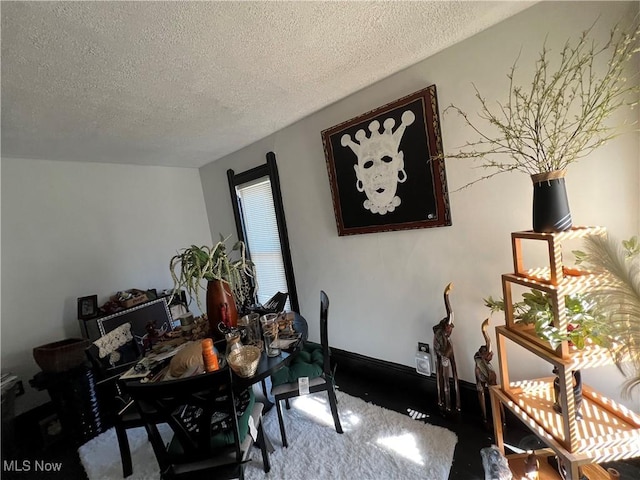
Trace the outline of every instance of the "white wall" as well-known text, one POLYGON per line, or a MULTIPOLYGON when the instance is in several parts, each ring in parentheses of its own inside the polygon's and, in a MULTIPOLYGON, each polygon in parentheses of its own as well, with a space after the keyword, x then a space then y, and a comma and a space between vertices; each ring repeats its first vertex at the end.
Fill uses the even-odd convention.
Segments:
MULTIPOLYGON (((570 35, 574 38, 600 16, 594 32, 603 36, 619 18, 631 18, 638 9, 637 3, 543 2, 500 24, 353 95, 242 150, 200 169, 212 234, 235 231, 225 172, 229 167, 239 172, 265 162, 268 150, 276 153, 302 314, 310 321, 310 337, 318 338, 319 289, 325 289, 331 299, 330 322, 330 342, 334 347, 406 365, 412 365, 417 340, 432 342, 432 326, 444 316, 443 287, 452 280, 456 286, 450 298, 457 316, 453 338, 461 379, 473 381, 473 354, 482 343, 480 323, 489 314, 481 299, 489 295, 501 295, 500 275, 512 270, 510 232, 531 229, 531 180, 523 174, 511 174, 495 178, 450 195, 453 223, 450 227, 338 237, 337 233, 320 131, 432 84, 437 84, 441 112, 451 102, 470 112, 478 111, 471 82, 489 99, 504 99, 509 84, 505 76, 521 49, 521 67, 536 59, 544 40, 556 53, 570 35)), ((567 183, 574 225, 604 225, 615 235, 626 238, 639 231, 639 135, 631 134, 618 138, 569 169, 567 183)), ((509 348, 509 364, 514 379, 536 376, 550 376, 551 367, 519 348, 509 348)), ((613 366, 584 373, 586 381, 618 401, 620 377, 613 366)), ((470 134, 453 115, 441 116, 445 151, 452 151, 470 138, 470 134)), ((479 176, 468 161, 447 161, 447 174, 451 191, 479 176)), ((617 116, 614 121, 639 119, 636 111, 617 116)), ((625 400, 626 404, 638 411, 638 401, 625 400)), ((492 323, 503 323, 495 315, 492 323)))
POLYGON ((168 268, 169 259, 178 249, 194 243, 210 245, 211 241, 198 169, 189 169, 14 159, 2 159, 2 293, 1 352, 2 370, 19 374, 25 385, 26 395, 17 399, 17 414, 49 400, 47 392, 37 392, 27 383, 39 369, 31 356, 34 347, 66 338, 80 336, 77 314, 77 297, 97 294, 100 305, 117 291, 132 288, 170 288, 172 284, 168 268))

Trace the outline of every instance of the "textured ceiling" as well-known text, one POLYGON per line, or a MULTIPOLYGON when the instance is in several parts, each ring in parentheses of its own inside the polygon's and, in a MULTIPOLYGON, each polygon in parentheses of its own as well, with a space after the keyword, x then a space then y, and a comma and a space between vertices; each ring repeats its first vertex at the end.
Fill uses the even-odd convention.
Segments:
POLYGON ((248 145, 364 87, 401 70, 530 6, 533 2, 158 2, 2 2, 2 157, 198 167, 248 145))

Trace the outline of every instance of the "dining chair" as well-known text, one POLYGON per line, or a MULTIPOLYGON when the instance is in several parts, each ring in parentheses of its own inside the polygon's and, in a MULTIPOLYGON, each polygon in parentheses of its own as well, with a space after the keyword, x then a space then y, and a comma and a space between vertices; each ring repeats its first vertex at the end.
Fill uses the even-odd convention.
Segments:
POLYGON ((230 369, 224 368, 215 372, 196 375, 180 379, 145 383, 133 380, 123 382, 123 387, 131 396, 142 418, 160 469, 161 479, 188 478, 244 478, 244 467, 250 460, 250 451, 255 439, 260 445, 264 472, 269 473, 270 465, 266 440, 262 424, 263 403, 256 402, 251 388, 246 388, 240 392, 234 391, 230 369), (171 428, 172 439, 166 444, 157 427, 158 417, 171 428))
POLYGON ((252 306, 249 310, 252 312, 258 313, 262 315, 269 313, 279 313, 283 311, 285 307, 288 297, 288 293, 278 291, 269 299, 262 305, 252 306))
POLYGON ((134 365, 141 358, 141 351, 137 342, 131 334, 131 325, 126 323, 98 339, 84 351, 98 380, 96 385, 100 407, 101 418, 106 424, 114 426, 120 451, 123 473, 123 477, 129 477, 133 473, 131 454, 126 430, 143 426, 142 420, 127 395, 123 393, 117 382, 119 376, 134 365))
POLYGON ((281 405, 281 400, 285 401, 287 409, 290 409, 289 398, 301 396, 298 379, 302 377, 309 377, 309 393, 327 392, 330 407, 337 433, 343 433, 338 413, 334 377, 330 364, 330 351, 328 343, 328 318, 329 300, 325 292, 320 291, 320 329, 321 345, 306 341, 302 350, 291 363, 289 367, 283 369, 272 376, 272 388, 271 392, 275 401, 283 446, 288 447, 281 405))

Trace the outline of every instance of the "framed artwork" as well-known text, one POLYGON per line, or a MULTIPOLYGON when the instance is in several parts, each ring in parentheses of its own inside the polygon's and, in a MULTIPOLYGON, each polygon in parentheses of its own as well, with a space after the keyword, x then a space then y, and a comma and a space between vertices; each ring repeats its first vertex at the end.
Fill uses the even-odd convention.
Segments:
POLYGON ((78 319, 90 319, 96 317, 98 314, 98 306, 97 295, 92 295, 78 298, 78 319))
POLYGON ((323 131, 322 137, 339 236, 386 231, 447 226, 451 225, 451 218, 442 148, 436 91, 433 85, 323 131))

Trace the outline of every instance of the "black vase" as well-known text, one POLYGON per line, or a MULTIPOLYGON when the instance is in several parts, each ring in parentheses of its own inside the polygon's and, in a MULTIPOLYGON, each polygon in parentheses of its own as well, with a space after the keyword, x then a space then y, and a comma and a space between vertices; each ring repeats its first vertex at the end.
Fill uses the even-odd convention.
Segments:
POLYGON ((533 187, 533 231, 541 233, 561 232, 570 229, 572 225, 572 221, 566 191, 564 176, 565 171, 559 171, 555 172, 547 172, 542 174, 532 175, 533 187))

